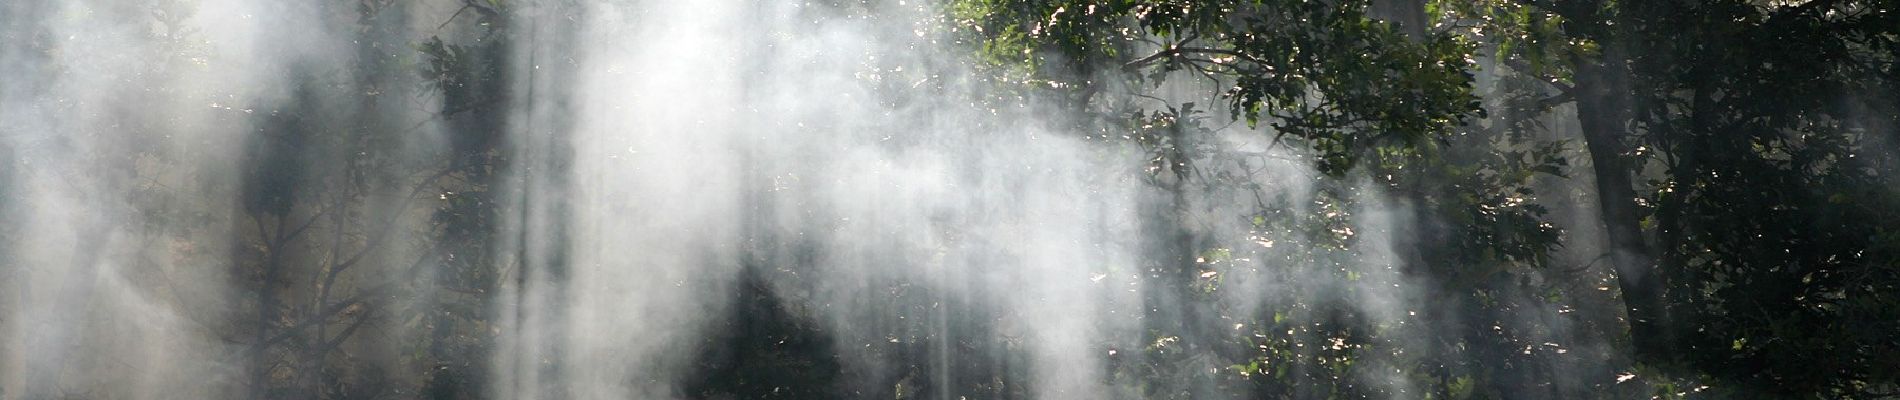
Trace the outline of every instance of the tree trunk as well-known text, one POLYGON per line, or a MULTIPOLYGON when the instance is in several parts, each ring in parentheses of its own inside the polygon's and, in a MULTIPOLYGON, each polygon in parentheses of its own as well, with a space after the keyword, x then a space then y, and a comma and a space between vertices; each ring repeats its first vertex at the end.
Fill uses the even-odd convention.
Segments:
POLYGON ((278 216, 278 227, 275 234, 266 229, 262 216, 253 214, 253 218, 257 223, 258 235, 265 244, 266 259, 263 265, 263 278, 258 289, 258 302, 256 330, 250 353, 250 386, 252 399, 263 399, 268 397, 270 393, 268 380, 270 367, 267 362, 267 353, 271 345, 267 341, 275 314, 275 290, 280 270, 283 223, 283 218, 278 216))
POLYGON ((1629 123, 1624 76, 1620 74, 1621 52, 1617 49, 1606 49, 1602 60, 1578 59, 1574 87, 1579 121, 1594 169, 1601 219, 1606 230, 1608 259, 1615 270, 1628 318, 1631 341, 1637 361, 1666 360, 1672 342, 1666 328, 1668 320, 1663 294, 1664 285, 1656 271, 1653 252, 1643 238, 1632 179, 1633 170, 1624 156, 1624 146, 1621 141, 1629 123))

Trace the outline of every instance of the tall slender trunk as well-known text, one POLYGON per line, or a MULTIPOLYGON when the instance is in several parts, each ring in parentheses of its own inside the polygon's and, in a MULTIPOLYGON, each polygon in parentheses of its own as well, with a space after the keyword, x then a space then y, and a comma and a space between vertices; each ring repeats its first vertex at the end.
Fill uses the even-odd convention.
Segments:
POLYGON ((1664 298, 1664 285, 1656 270, 1654 252, 1643 238, 1632 179, 1633 168, 1625 156, 1623 141, 1630 120, 1627 100, 1628 92, 1621 66, 1622 50, 1613 47, 1605 50, 1601 60, 1578 58, 1575 84, 1577 113, 1595 174, 1600 213, 1608 241, 1608 259, 1614 269, 1628 317, 1631 342, 1637 361, 1653 361, 1667 358, 1672 341, 1667 329, 1668 315, 1664 298))
POLYGON ((253 213, 254 220, 257 224, 258 234, 265 243, 266 260, 263 266, 263 279, 258 289, 258 310, 254 340, 250 350, 251 362, 251 399, 263 399, 269 395, 268 380, 269 366, 266 361, 269 347, 267 340, 275 316, 275 288, 281 268, 281 256, 284 232, 282 215, 277 215, 277 228, 274 234, 267 230, 262 216, 253 213))

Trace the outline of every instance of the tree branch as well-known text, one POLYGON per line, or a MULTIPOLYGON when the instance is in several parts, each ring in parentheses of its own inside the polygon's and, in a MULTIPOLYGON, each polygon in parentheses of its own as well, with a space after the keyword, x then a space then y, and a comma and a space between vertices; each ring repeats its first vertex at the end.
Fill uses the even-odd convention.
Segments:
POLYGON ((371 319, 374 309, 370 309, 360 313, 358 318, 341 332, 333 339, 326 340, 316 348, 311 350, 310 354, 320 358, 336 348, 355 333, 360 327, 364 325, 371 319))
POLYGON ((1151 55, 1123 64, 1124 69, 1133 69, 1143 67, 1160 60, 1176 58, 1188 54, 1216 54, 1232 56, 1258 65, 1268 65, 1265 61, 1236 50, 1198 47, 1176 47, 1157 52, 1151 55))
MULTIPOLYGON (((1541 75, 1535 75, 1538 80, 1558 89, 1566 96, 1573 96, 1573 92, 1577 89, 1572 85, 1563 83, 1555 78, 1541 75)), ((1533 74, 1533 69, 1520 60, 1509 58, 1500 58, 1499 62, 1512 69, 1520 73, 1527 74, 1533 74)))
POLYGON ((258 352, 262 349, 288 339, 302 330, 324 322, 352 306, 364 302, 369 298, 389 294, 395 290, 397 284, 412 281, 416 278, 422 264, 431 259, 437 248, 433 247, 414 262, 401 276, 363 290, 357 294, 341 301, 323 308, 312 316, 285 328, 277 334, 270 336, 254 344, 246 352, 258 352))
POLYGON ((402 202, 393 208, 391 215, 386 216, 387 224, 373 236, 366 239, 365 247, 353 255, 347 260, 333 266, 330 274, 334 275, 354 265, 385 242, 388 235, 394 232, 397 225, 396 221, 423 190, 431 186, 437 181, 455 171, 453 168, 447 168, 418 183, 408 196, 402 202))

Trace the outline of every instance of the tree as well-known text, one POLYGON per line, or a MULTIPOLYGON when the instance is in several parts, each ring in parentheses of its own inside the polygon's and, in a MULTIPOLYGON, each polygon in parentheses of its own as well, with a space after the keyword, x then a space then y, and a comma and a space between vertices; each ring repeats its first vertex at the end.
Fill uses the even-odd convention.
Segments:
POLYGON ((1893 378, 1869 371, 1890 369, 1855 355, 1887 344, 1861 335, 1892 336, 1893 327, 1861 319, 1886 312, 1881 295, 1860 296, 1869 302, 1834 303, 1848 291, 1890 286, 1891 261, 1865 259, 1864 251, 1881 247, 1878 229, 1856 221, 1880 220, 1889 194, 1850 194, 1837 184, 1879 185, 1889 152, 1877 149, 1892 128, 1861 117, 1873 109, 1891 106, 1885 95, 1857 95, 1850 86, 1891 86, 1891 54, 1882 54, 1892 43, 1891 2, 1818 1, 1795 4, 1763 4, 1735 1, 1679 2, 1490 2, 1467 10, 1507 24, 1486 26, 1498 33, 1498 58, 1518 72, 1539 76, 1562 93, 1552 104, 1574 101, 1595 168, 1603 221, 1613 242, 1610 254, 1627 307, 1636 360, 1654 365, 1676 365, 1750 391, 1854 397, 1880 393, 1893 378), (1856 285, 1826 279, 1855 275, 1856 285), (1828 327, 1796 333, 1790 326, 1828 327), (1748 386, 1742 382, 1774 382, 1771 387, 1748 386))
MULTIPOLYGON (((1546 265, 1559 231, 1540 219, 1546 210, 1531 203, 1530 179, 1539 174, 1561 174, 1560 147, 1509 134, 1509 124, 1470 124, 1485 114, 1472 90, 1474 43, 1468 37, 1425 29, 1422 3, 1382 3, 1377 10, 1407 19, 1396 23, 1370 18, 1368 2, 1120 2, 1103 5, 1042 1, 959 1, 957 10, 1004 74, 1059 90, 1080 105, 1092 99, 1182 97, 1162 82, 1168 79, 1201 79, 1230 88, 1220 93, 1189 93, 1185 104, 1166 103, 1151 112, 1132 105, 1101 107, 1129 118, 1079 130, 1135 131, 1130 137, 1151 153, 1152 182, 1168 194, 1149 209, 1164 211, 1146 216, 1161 270, 1153 286, 1178 293, 1151 293, 1149 303, 1190 305, 1150 316, 1153 320, 1186 319, 1153 325, 1163 338, 1176 338, 1185 352, 1167 350, 1147 362, 1159 370, 1194 370, 1186 361, 1210 350, 1224 364, 1237 364, 1245 392, 1269 396, 1369 395, 1379 390, 1352 384, 1343 365, 1384 358, 1433 379, 1441 395, 1462 391, 1449 382, 1482 373, 1492 394, 1525 390, 1501 385, 1547 371, 1511 371, 1502 360, 1517 354, 1513 340, 1493 340, 1491 319, 1522 311, 1497 297, 1530 268, 1546 265), (1196 259, 1278 259, 1334 267, 1372 258, 1357 247, 1353 229, 1376 229, 1349 216, 1359 203, 1387 195, 1402 199, 1420 222, 1416 237, 1399 238, 1405 275, 1466 298, 1443 313, 1418 318, 1444 322, 1436 328, 1459 333, 1425 347, 1425 359, 1380 355, 1369 348, 1404 353, 1397 339, 1362 334, 1379 323, 1349 308, 1313 309, 1295 292, 1275 312, 1237 319, 1261 326, 1253 336, 1271 338, 1269 346, 1245 335, 1210 343, 1194 343, 1216 331, 1209 322, 1228 318, 1205 304, 1206 276, 1220 272, 1196 259), (1260 126, 1273 143, 1305 147, 1315 168, 1336 178, 1357 172, 1374 177, 1376 188, 1367 194, 1344 182, 1327 184, 1318 203, 1326 205, 1326 218, 1292 215, 1263 202, 1247 217, 1263 232, 1314 230, 1315 242, 1296 242, 1301 235, 1274 236, 1306 254, 1250 250, 1251 257, 1214 256, 1253 239, 1207 237, 1182 228, 1201 220, 1233 217, 1189 212, 1189 194, 1230 192, 1257 199, 1277 196, 1234 170, 1253 170, 1264 159, 1219 139, 1196 104, 1224 102, 1232 119, 1260 126), (1292 345, 1341 339, 1340 351, 1313 364, 1292 345), (1303 374, 1331 386, 1287 385, 1303 374), (1453 354, 1468 346, 1478 349, 1466 363, 1453 354)), ((1150 376, 1153 387, 1146 396, 1208 397, 1213 377, 1150 376)))

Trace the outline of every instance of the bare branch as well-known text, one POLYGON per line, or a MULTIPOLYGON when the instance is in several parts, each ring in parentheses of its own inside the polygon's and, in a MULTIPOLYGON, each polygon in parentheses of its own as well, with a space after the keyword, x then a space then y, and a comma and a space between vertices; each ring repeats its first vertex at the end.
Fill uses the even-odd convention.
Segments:
POLYGON ((414 202, 421 191, 429 187, 442 178, 454 172, 454 168, 447 168, 418 183, 411 192, 402 202, 392 209, 391 215, 386 216, 384 227, 373 236, 367 239, 365 246, 347 260, 333 266, 330 274, 334 275, 352 266, 385 243, 388 235, 392 233, 399 224, 396 222, 404 211, 414 202))
POLYGON ((364 325, 370 320, 374 310, 366 310, 358 314, 358 318, 341 332, 339 332, 335 338, 326 340, 318 347, 309 352, 316 357, 321 358, 329 352, 336 349, 343 342, 353 335, 360 327, 364 325))

